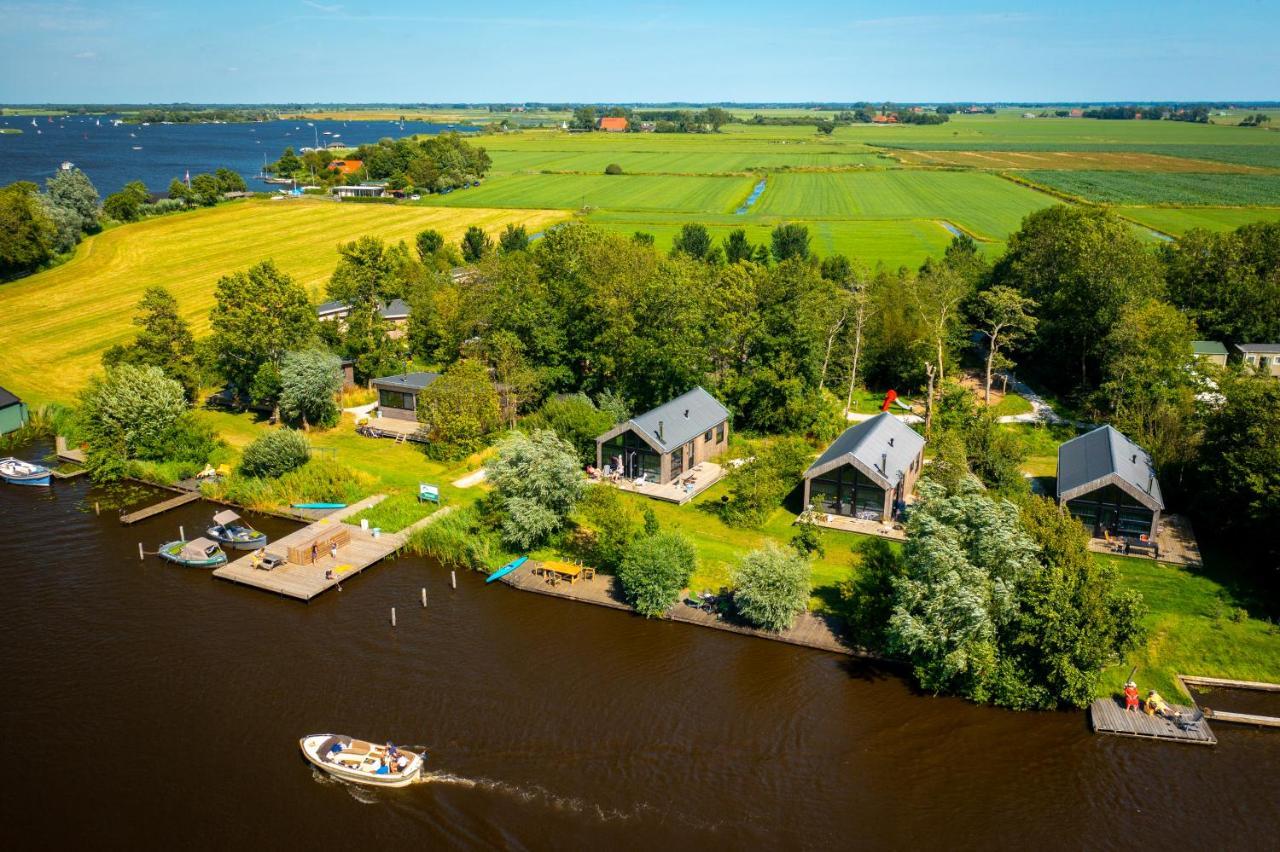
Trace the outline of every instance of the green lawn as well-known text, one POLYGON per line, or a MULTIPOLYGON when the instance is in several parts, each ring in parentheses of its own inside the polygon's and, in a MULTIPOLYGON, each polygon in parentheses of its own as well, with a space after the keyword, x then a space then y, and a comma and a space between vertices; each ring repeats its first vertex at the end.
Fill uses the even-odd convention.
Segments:
POLYGON ((1016 393, 1009 392, 997 403, 989 407, 989 411, 997 417, 1012 416, 1031 412, 1033 409, 1029 401, 1016 393))
POLYGON ((511 150, 490 150, 495 174, 547 171, 592 174, 601 174, 607 165, 615 163, 621 166, 626 174, 723 175, 793 168, 831 169, 894 165, 891 161, 860 145, 833 146, 827 150, 783 151, 686 150, 657 151, 621 144, 606 150, 567 151, 551 142, 544 142, 540 149, 529 146, 511 150))
MULTIPOLYGON (((1178 237, 1195 227, 1217 231, 1234 230, 1242 225, 1260 221, 1280 222, 1280 206, 1270 207, 1197 207, 1184 208, 1168 207, 1120 207, 1115 209, 1120 215, 1171 236, 1178 237)), ((1279 198, 1274 203, 1280 204, 1279 198)))

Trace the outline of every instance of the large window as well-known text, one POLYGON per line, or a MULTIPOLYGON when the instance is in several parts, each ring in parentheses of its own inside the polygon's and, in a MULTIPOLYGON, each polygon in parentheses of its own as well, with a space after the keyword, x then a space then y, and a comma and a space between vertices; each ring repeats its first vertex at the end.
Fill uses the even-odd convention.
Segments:
POLYGON ((629 479, 635 479, 644 474, 646 482, 661 482, 661 457, 656 453, 638 436, 630 429, 606 442, 603 447, 603 465, 617 466, 620 458, 624 476, 629 479))
POLYGON ((1067 507, 1071 514, 1079 519, 1094 536, 1100 537, 1105 533, 1135 537, 1150 533, 1153 513, 1126 492, 1113 485, 1108 485, 1067 502, 1067 507))
POLYGON ((722 443, 725 438, 725 434, 726 424, 723 422, 716 427, 716 434, 715 439, 716 443, 722 443))
POLYGON ((396 390, 379 389, 379 405, 384 408, 392 408, 412 411, 416 409, 416 395, 396 390))
POLYGON ((810 500, 815 510, 826 513, 881 520, 884 510, 885 491, 852 466, 847 464, 813 479, 810 488, 810 500))

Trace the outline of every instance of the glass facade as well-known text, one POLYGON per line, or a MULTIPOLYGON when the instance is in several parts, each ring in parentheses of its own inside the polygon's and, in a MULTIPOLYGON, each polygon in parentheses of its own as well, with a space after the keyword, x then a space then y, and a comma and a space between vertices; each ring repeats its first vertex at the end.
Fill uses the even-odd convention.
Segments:
POLYGON ((1068 511, 1082 522, 1095 537, 1100 537, 1105 533, 1135 537, 1150 533, 1153 514, 1151 510, 1142 505, 1127 493, 1113 485, 1108 485, 1066 503, 1068 511))
POLYGON ((379 389, 379 405, 384 408, 394 408, 412 411, 416 410, 416 395, 409 393, 393 390, 379 389))
POLYGON ((884 513, 885 491, 852 466, 847 464, 814 478, 810 486, 810 502, 816 511, 833 514, 872 519, 881 519, 884 513))
POLYGON ((634 479, 644 475, 647 482, 661 482, 661 457, 630 429, 605 442, 603 446, 603 464, 613 466, 618 464, 617 459, 621 458, 624 477, 634 479))

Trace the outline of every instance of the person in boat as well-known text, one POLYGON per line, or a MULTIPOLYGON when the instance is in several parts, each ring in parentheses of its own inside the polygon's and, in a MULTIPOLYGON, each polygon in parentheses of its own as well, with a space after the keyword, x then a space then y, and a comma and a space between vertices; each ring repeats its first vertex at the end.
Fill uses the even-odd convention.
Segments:
POLYGON ((402 773, 405 771, 410 762, 408 756, 404 754, 399 754, 395 761, 396 771, 402 773))
POLYGON ((1126 712, 1138 712, 1139 704, 1139 692, 1135 682, 1130 679, 1126 684, 1123 692, 1126 712))

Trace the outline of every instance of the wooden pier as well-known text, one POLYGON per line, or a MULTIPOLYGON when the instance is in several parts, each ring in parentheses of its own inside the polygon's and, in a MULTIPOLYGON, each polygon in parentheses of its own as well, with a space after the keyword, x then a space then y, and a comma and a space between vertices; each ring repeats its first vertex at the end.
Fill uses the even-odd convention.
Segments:
POLYGON ((129 525, 193 502, 202 499, 202 495, 197 491, 195 492, 184 492, 163 501, 127 514, 121 515, 120 519, 123 524, 129 525))
MULTIPOLYGON (((1217 741, 1205 718, 1183 729, 1166 718, 1148 715, 1140 709, 1136 712, 1125 711, 1123 700, 1115 697, 1096 699, 1090 707, 1090 720, 1094 732, 1124 736, 1205 745, 1215 745, 1217 741)), ((1198 713, 1197 708, 1170 704, 1173 710, 1182 712, 1190 717, 1198 713)))
POLYGON ((266 548, 266 552, 286 556, 291 548, 308 548, 312 542, 341 526, 349 535, 349 542, 338 549, 336 556, 331 556, 327 549, 319 553, 312 564, 295 564, 290 562, 272 570, 257 568, 252 554, 248 554, 212 572, 214 577, 234 582, 301 600, 308 601, 325 591, 341 584, 401 548, 415 529, 449 513, 453 507, 444 507, 398 533, 381 532, 377 536, 355 524, 344 523, 344 519, 359 514, 384 499, 385 495, 376 495, 344 508, 270 543, 266 548))

